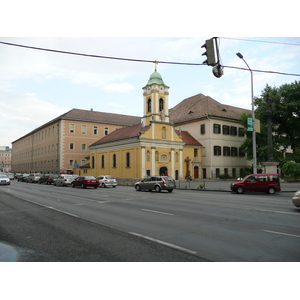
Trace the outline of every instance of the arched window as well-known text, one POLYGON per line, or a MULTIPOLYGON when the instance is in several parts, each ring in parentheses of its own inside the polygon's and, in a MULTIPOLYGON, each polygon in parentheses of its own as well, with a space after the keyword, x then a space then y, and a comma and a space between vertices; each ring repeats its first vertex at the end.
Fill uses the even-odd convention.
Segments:
POLYGON ((164 101, 161 97, 159 100, 159 111, 163 111, 164 109, 164 101))
POLYGON ((113 154, 113 166, 111 167, 116 168, 116 154, 113 154))
POLYGON ((126 168, 129 168, 130 166, 130 154, 128 151, 126 154, 126 168))
POLYGON ((148 112, 151 112, 151 99, 149 98, 147 102, 148 112))
POLYGON ((104 155, 102 155, 101 158, 101 168, 105 168, 105 162, 104 155))

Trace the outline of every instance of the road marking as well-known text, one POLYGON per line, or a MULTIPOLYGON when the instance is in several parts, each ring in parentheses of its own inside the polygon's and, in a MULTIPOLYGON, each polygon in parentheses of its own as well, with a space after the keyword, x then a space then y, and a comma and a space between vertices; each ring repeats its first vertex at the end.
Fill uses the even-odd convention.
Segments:
POLYGON ((191 254, 195 254, 198 252, 190 250, 173 244, 169 243, 156 239, 136 233, 132 232, 129 232, 129 234, 130 234, 149 240, 163 245, 182 251, 191 254))
MULTIPOLYGON (((48 206, 48 208, 62 213, 69 215, 74 217, 79 218, 79 216, 74 214, 69 213, 65 211, 57 209, 53 207, 48 206)), ((45 207, 47 207, 46 205, 45 207)))
POLYGON ((157 211, 145 209, 141 209, 144 211, 146 211, 156 213, 167 215, 171 215, 174 216, 174 214, 168 213, 157 211))
POLYGON ((290 236, 300 238, 300 236, 299 235, 295 235, 286 233, 277 232, 265 230, 262 230, 269 233, 270 233, 282 235, 290 236))

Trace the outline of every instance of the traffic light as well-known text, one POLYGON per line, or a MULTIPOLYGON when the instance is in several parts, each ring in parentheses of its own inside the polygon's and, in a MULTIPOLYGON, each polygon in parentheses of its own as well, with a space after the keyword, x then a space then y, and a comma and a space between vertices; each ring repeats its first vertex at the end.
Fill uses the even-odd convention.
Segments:
POLYGON ((212 39, 206 40, 205 44, 201 46, 201 48, 205 48, 207 50, 201 55, 206 55, 207 57, 207 58, 204 62, 203 60, 203 64, 206 64, 211 66, 215 66, 217 63, 215 55, 215 51, 214 38, 210 38, 212 39))

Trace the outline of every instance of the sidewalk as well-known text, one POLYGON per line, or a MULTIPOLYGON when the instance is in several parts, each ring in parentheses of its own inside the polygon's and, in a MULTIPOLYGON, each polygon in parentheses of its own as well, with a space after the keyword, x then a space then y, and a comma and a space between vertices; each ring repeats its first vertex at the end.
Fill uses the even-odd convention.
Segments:
MULTIPOLYGON (((176 185, 178 189, 196 189, 203 190, 210 191, 208 190, 215 191, 224 191, 228 192, 231 191, 230 186, 231 183, 236 181, 232 180, 220 180, 200 179, 196 181, 192 181, 178 180, 176 181, 176 185), (205 188, 200 189, 200 184, 202 187, 205 183, 205 188)), ((286 181, 282 181, 280 182, 281 186, 281 192, 295 192, 299 190, 300 190, 300 183, 298 182, 294 183, 284 182, 286 181)))

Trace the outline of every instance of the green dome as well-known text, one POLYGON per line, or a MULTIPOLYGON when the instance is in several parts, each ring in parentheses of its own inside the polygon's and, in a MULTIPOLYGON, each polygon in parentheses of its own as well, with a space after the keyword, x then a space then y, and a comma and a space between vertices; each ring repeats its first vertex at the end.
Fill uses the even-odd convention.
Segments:
POLYGON ((154 84, 165 85, 162 78, 160 74, 155 70, 156 71, 152 73, 147 84, 148 85, 154 84))

